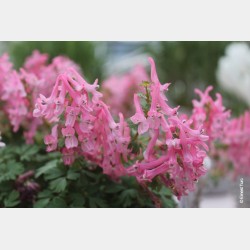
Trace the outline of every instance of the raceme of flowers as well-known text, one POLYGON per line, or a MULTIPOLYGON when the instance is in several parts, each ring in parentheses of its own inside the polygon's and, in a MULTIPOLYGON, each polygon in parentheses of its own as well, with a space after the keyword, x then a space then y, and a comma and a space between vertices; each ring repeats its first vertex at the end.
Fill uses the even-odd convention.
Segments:
POLYGON ((235 178, 240 175, 250 175, 250 112, 246 111, 244 114, 237 118, 230 119, 230 111, 225 109, 222 103, 222 98, 220 94, 216 93, 216 100, 213 100, 209 94, 213 87, 209 86, 203 93, 197 89, 195 91, 200 97, 200 101, 193 100, 193 109, 192 118, 194 127, 197 127, 203 124, 205 132, 209 137, 209 157, 213 159, 217 169, 223 172, 228 172, 228 167, 231 162, 235 168, 233 174, 235 178))
POLYGON ((42 119, 34 119, 32 114, 35 102, 39 94, 43 94, 46 95, 50 93, 54 84, 56 78, 58 74, 64 72, 69 67, 74 67, 77 71, 80 68, 73 62, 67 58, 60 56, 54 58, 50 64, 47 63, 48 59, 48 55, 39 53, 38 51, 34 51, 32 55, 27 58, 22 68, 18 71, 15 70, 6 53, 0 59, 0 101, 4 103, 2 109, 6 113, 15 133, 22 127, 24 130, 24 136, 27 143, 33 143, 33 139, 38 128, 42 123, 42 119))
POLYGON ((45 137, 45 142, 48 151, 52 151, 58 148, 58 142, 60 138, 64 139, 63 147, 60 149, 63 155, 64 162, 68 165, 72 164, 76 155, 81 155, 102 167, 105 173, 115 178, 125 174, 122 162, 127 160, 127 156, 129 152, 128 145, 130 138, 129 129, 121 113, 119 114, 120 122, 115 122, 110 113, 106 104, 101 101, 102 94, 96 90, 98 86, 97 79, 93 85, 87 83, 72 67, 66 73, 59 75, 57 79, 51 95, 47 98, 40 94, 33 114, 36 117, 44 117, 51 122, 55 122, 51 134, 45 137))
POLYGON ((209 140, 210 144, 216 140, 220 140, 225 137, 227 133, 226 129, 229 122, 230 115, 230 111, 226 110, 222 102, 222 96, 218 93, 216 93, 216 100, 213 100, 210 93, 214 87, 210 86, 202 93, 199 89, 195 89, 195 93, 199 95, 201 101, 193 100, 193 108, 192 115, 191 119, 193 119, 194 127, 199 128, 202 124, 206 134, 209 135, 209 140))
POLYGON ((225 145, 227 145, 227 153, 228 159, 230 159, 234 166, 235 172, 234 170, 234 174, 235 176, 242 175, 250 175, 250 119, 250 112, 248 111, 247 110, 244 114, 237 118, 233 119, 232 120, 229 125, 227 129, 227 136, 224 140, 225 145))
POLYGON ((229 153, 225 149, 224 139, 228 136, 228 127, 230 123, 230 111, 226 109, 223 105, 222 100, 222 96, 217 92, 215 101, 211 96, 210 93, 214 87, 210 86, 202 93, 199 89, 195 89, 195 93, 199 95, 200 100, 193 100, 193 107, 191 119, 193 120, 193 126, 196 128, 203 125, 204 131, 209 137, 208 146, 209 144, 209 158, 214 161, 214 167, 209 171, 212 173, 217 173, 224 174, 228 172, 228 165, 229 165, 227 153, 229 153))
POLYGON ((142 84, 145 88, 145 94, 134 94, 134 101, 136 112, 130 119, 137 127, 136 139, 131 137, 132 132, 124 118, 123 114, 119 112, 119 121, 114 120, 107 105, 101 100, 102 94, 97 91, 97 79, 92 85, 88 83, 72 68, 58 76, 50 97, 42 95, 38 98, 33 115, 37 117, 43 117, 48 121, 54 124, 50 135, 45 136, 45 142, 48 151, 58 150, 62 152, 64 163, 70 165, 76 157, 83 156, 90 161, 96 163, 102 168, 104 173, 116 179, 124 175, 135 176, 140 183, 150 182, 156 179, 171 189, 175 195, 179 198, 190 190, 194 190, 194 185, 198 178, 205 173, 203 162, 206 155, 208 136, 204 135, 202 125, 197 129, 191 129, 191 120, 182 119, 177 114, 178 107, 172 108, 168 105, 165 93, 168 89, 169 84, 162 85, 159 81, 153 59, 149 58, 151 69, 151 81, 142 84), (138 153, 132 152, 131 143, 135 141, 139 143, 144 142, 147 148, 141 147, 138 153), (144 99, 146 107, 141 107, 140 96, 144 99))

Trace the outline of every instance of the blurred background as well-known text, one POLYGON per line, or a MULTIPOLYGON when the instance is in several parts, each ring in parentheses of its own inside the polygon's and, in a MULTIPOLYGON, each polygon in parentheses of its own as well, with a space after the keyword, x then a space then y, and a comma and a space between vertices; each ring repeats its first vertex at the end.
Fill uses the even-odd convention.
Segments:
MULTIPOLYGON (((244 42, 232 43, 234 42, 0 42, 0 55, 4 52, 8 52, 17 69, 23 64, 25 58, 31 54, 34 49, 38 50, 43 53, 48 53, 50 58, 60 55, 65 55, 80 65, 84 75, 89 82, 93 82, 98 77, 100 84, 108 78, 115 75, 119 76, 130 71, 137 65, 143 66, 149 75, 149 64, 147 60, 148 56, 152 56, 156 63, 159 78, 162 83, 167 82, 171 82, 168 98, 172 105, 181 105, 182 110, 191 111, 192 99, 196 98, 194 92, 194 88, 199 88, 203 90, 209 85, 213 85, 215 92, 219 92, 223 95, 224 104, 227 108, 232 110, 232 115, 237 116, 241 114, 250 107, 250 51, 248 43, 244 42)), ((239 206, 238 197, 239 193, 238 180, 234 182, 227 176, 225 176, 218 181, 206 176, 199 186, 204 186, 201 193, 193 193, 179 202, 179 207, 234 207, 239 206)), ((247 177, 245 180, 247 190, 247 177)))

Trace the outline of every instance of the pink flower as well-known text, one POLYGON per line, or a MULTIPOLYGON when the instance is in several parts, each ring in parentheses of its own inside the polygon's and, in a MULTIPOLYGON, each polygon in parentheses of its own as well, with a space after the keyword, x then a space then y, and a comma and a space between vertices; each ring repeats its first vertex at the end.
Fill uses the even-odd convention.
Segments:
POLYGON ((65 57, 58 57, 53 59, 52 63, 48 64, 48 55, 42 54, 38 51, 34 51, 31 56, 26 59, 24 66, 17 71, 13 69, 12 65, 9 61, 7 53, 0 58, 0 98, 3 112, 7 115, 14 132, 16 132, 21 128, 23 129, 23 133, 27 143, 33 143, 33 139, 38 129, 43 123, 40 117, 44 117, 51 122, 57 121, 64 110, 65 88, 54 88, 54 85, 59 85, 59 82, 66 80, 61 77, 57 78, 58 74, 67 71, 69 67, 73 68, 77 71, 80 71, 77 65, 65 57), (55 84, 56 78, 58 82, 55 84))
POLYGON ((46 54, 42 54, 38 51, 37 50, 33 51, 32 55, 28 57, 25 61, 24 68, 28 71, 33 73, 37 75, 46 67, 46 64, 48 60, 48 55, 46 54))
POLYGON ((173 109, 168 106, 166 102, 167 100, 166 95, 165 97, 164 91, 168 90, 169 83, 162 85, 161 84, 158 78, 155 64, 152 58, 148 58, 151 65, 151 78, 152 84, 150 85, 151 93, 152 100, 151 105, 149 112, 149 116, 155 117, 157 121, 158 115, 158 110, 161 109, 162 113, 163 111, 165 115, 176 115, 179 107, 173 108, 173 109))
POLYGON ((47 152, 50 152, 56 150, 58 142, 58 132, 57 134, 58 125, 56 125, 52 128, 52 132, 51 135, 49 135, 45 136, 44 141, 47 146, 47 152))
POLYGON ((65 138, 65 145, 67 149, 73 148, 78 146, 78 141, 75 135, 75 129, 71 127, 65 127, 67 128, 62 128, 62 134, 65 138))
POLYGON ((73 127, 76 120, 76 118, 80 111, 80 109, 76 107, 68 106, 66 109, 66 119, 65 126, 73 127))
MULTIPOLYGON (((139 162, 138 161, 127 169, 127 173, 136 177, 140 183, 151 181, 158 176, 161 178, 163 184, 170 188, 175 195, 179 198, 188 192, 193 190, 196 180, 205 173, 203 162, 208 148, 205 142, 208 140, 208 136, 204 135, 202 128, 195 129, 191 129, 191 121, 182 120, 177 115, 177 111, 179 107, 171 108, 167 103, 167 99, 164 93, 168 89, 169 84, 161 85, 156 72, 155 64, 152 58, 149 59, 151 66, 150 101, 151 99, 150 107, 147 113, 147 119, 140 105, 138 97, 135 98, 136 114, 130 119, 135 123, 147 122, 148 126, 147 128, 149 137, 149 140, 143 153, 144 159, 139 162)), ((138 135, 142 135, 141 131, 138 127, 138 135)))
POLYGON ((58 97, 56 97, 54 101, 56 105, 54 112, 54 113, 56 116, 60 116, 63 113, 64 109, 64 104, 66 91, 65 86, 61 86, 60 93, 58 97))
POLYGON ((92 130, 94 126, 95 116, 94 116, 87 112, 82 112, 80 119, 79 126, 80 130, 84 133, 88 133, 92 130))
POLYGON ((130 118, 133 123, 135 124, 139 124, 138 129, 138 133, 141 134, 142 134, 148 131, 149 127, 149 124, 143 112, 140 104, 138 95, 136 93, 134 96, 134 102, 136 110, 136 114, 130 118))
POLYGON ((193 113, 191 118, 196 128, 200 127, 202 125, 204 129, 206 134, 209 135, 209 140, 211 144, 214 140, 223 138, 225 136, 228 120, 230 116, 230 111, 226 111, 222 103, 222 98, 220 94, 216 93, 217 100, 214 101, 209 94, 212 89, 212 86, 208 86, 204 93, 197 89, 194 90, 200 97, 200 101, 193 100, 193 113))
POLYGON ((79 141, 81 141, 81 148, 83 152, 89 154, 93 155, 96 151, 95 152, 96 148, 95 150, 96 145, 95 144, 95 140, 87 137, 87 135, 83 136, 80 136, 79 141))
POLYGON ((55 106, 54 99, 50 98, 47 98, 41 94, 40 93, 40 97, 37 100, 37 102, 35 106, 35 108, 33 112, 33 116, 36 117, 40 117, 44 115, 45 115, 46 119, 50 120, 54 115, 55 106))
POLYGON ((250 149, 250 112, 246 111, 244 114, 237 118, 231 120, 227 128, 227 133, 223 140, 223 141, 228 148, 226 152, 226 157, 233 163, 234 167, 234 173, 235 177, 239 175, 245 175, 250 176, 250 153, 249 155, 250 149))
POLYGON ((77 91, 81 91, 83 89, 86 93, 90 93, 92 96, 92 100, 94 103, 98 101, 102 96, 102 94, 96 90, 99 86, 98 83, 98 79, 95 80, 93 84, 90 84, 86 82, 74 68, 69 68, 68 73, 68 81, 74 86, 77 91))
MULTIPOLYGON (((177 115, 178 107, 172 108, 168 105, 165 93, 168 89, 169 84, 162 85, 159 81, 153 59, 149 58, 151 69, 151 81, 145 85, 148 89, 142 93, 146 96, 147 105, 141 104, 138 93, 134 95, 135 114, 130 118, 133 123, 138 125, 138 133, 134 139, 140 148, 137 152, 132 152, 133 142, 130 136, 130 130, 122 112, 117 112, 119 120, 112 116, 109 106, 101 99, 102 95, 98 90, 97 80, 92 84, 87 83, 76 71, 70 68, 58 76, 50 97, 40 96, 34 114, 43 117, 51 123, 62 124, 66 127, 60 131, 65 138, 63 147, 57 149, 62 152, 64 164, 72 164, 76 156, 83 157, 87 160, 101 167, 104 174, 109 175, 112 179, 117 181, 121 176, 128 175, 135 176, 139 183, 143 186, 157 178, 165 185, 179 198, 193 190, 197 179, 205 173, 203 162, 206 155, 208 137, 204 133, 202 126, 192 127, 192 121, 185 115, 185 120, 177 115)), ((46 140, 47 144, 54 149, 57 145, 52 134, 46 140)))

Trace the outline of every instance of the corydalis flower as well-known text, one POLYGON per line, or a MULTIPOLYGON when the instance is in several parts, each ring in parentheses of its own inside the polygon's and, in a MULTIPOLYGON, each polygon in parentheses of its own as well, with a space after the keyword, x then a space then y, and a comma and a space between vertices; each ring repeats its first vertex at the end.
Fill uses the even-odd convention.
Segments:
POLYGON ((234 171, 235 176, 242 175, 250 175, 250 153, 249 155, 250 149, 250 112, 248 111, 238 118, 232 119, 229 124, 227 128, 227 134, 225 138, 223 138, 223 141, 227 147, 227 154, 228 159, 230 159, 234 166, 235 172, 234 171))
POLYGON ((158 177, 161 182, 172 190, 175 195, 179 198, 188 192, 193 190, 195 181, 205 173, 203 162, 206 155, 204 149, 208 149, 205 142, 208 138, 201 129, 193 129, 190 127, 191 121, 181 120, 176 113, 179 107, 171 108, 167 103, 167 99, 164 92, 168 90, 169 83, 162 85, 159 80, 157 74, 155 64, 152 58, 148 58, 151 66, 150 98, 146 98, 150 101, 150 106, 148 110, 144 111, 140 104, 138 96, 135 97, 136 114, 130 118, 134 124, 138 124, 138 134, 148 137, 149 141, 143 155, 144 157, 143 161, 138 161, 133 165, 127 169, 128 174, 136 176, 139 182, 149 182, 158 177), (147 135, 143 133, 148 132, 147 135))
POLYGON ((70 127, 65 127, 67 128, 62 128, 62 134, 65 138, 65 145, 67 149, 68 149, 72 148, 77 147, 78 143, 78 141, 75 135, 75 131, 74 128, 70 127))
POLYGON ((4 86, 4 82, 8 79, 9 74, 12 72, 12 68, 13 66, 11 62, 10 63, 8 54, 4 53, 0 58, 0 97, 4 94, 3 90, 4 86))
MULTIPOLYGON (((27 58, 23 66, 19 71, 15 71, 12 64, 9 61, 8 55, 4 54, 0 59, 0 100, 3 101, 3 110, 8 117, 15 133, 22 127, 24 131, 24 136, 27 143, 33 143, 33 139, 38 129, 42 123, 42 120, 37 118, 32 115, 37 97, 40 95, 41 103, 37 103, 35 112, 36 116, 40 116, 39 112, 44 112, 44 108, 50 110, 50 107, 55 104, 50 102, 51 100, 45 97, 51 92, 58 74, 66 71, 70 67, 74 68, 79 71, 80 71, 79 67, 69 59, 64 57, 57 57, 52 60, 52 63, 48 64, 48 55, 39 53, 38 51, 34 51, 31 56, 27 58)), ((55 111, 58 116, 62 113, 63 108, 61 104, 64 103, 63 96, 63 89, 62 94, 55 100, 53 100, 56 104, 57 109, 55 111)), ((54 114, 47 114, 48 118, 54 114)))
POLYGON ((72 107, 68 106, 66 109, 66 119, 65 126, 68 126, 73 127, 77 116, 80 112, 80 108, 76 107, 72 107))
POLYGON ((216 95, 217 100, 213 100, 210 93, 213 88, 212 86, 208 86, 204 93, 197 89, 194 90, 200 96, 200 101, 193 100, 193 110, 191 119, 193 120, 193 124, 195 128, 199 128, 199 127, 203 126, 205 133, 209 136, 209 140, 210 144, 216 140, 223 138, 227 132, 226 129, 229 119, 230 115, 230 111, 226 110, 222 103, 222 97, 218 92, 216 95))
POLYGON ((131 120, 134 124, 138 124, 138 131, 139 135, 144 133, 148 131, 149 127, 149 124, 147 119, 144 114, 144 113, 140 104, 139 98, 137 94, 135 94, 134 97, 134 103, 136 111, 136 114, 130 118, 131 120))
MULTIPOLYGON (((68 165, 72 164, 76 155, 81 155, 102 167, 104 173, 116 179, 120 176, 125 174, 124 161, 126 162, 129 151, 128 146, 130 139, 130 132, 121 112, 119 115, 120 121, 116 123, 111 115, 108 107, 105 103, 101 101, 102 94, 97 91, 98 85, 96 80, 93 85, 88 83, 73 69, 69 69, 66 73, 59 75, 51 94, 49 97, 40 96, 37 101, 36 109, 34 111, 34 116, 43 117, 52 123, 58 124, 58 126, 62 127, 60 136, 65 138, 63 148, 57 148, 62 152, 64 163, 68 165), (60 114, 59 116, 57 110, 57 99, 60 99, 60 114)), ((52 143, 55 149, 55 145, 53 139, 50 135, 48 143, 52 143)))
POLYGON ((47 146, 47 152, 50 152, 56 150, 58 141, 58 135, 57 128, 58 130, 58 125, 55 125, 52 129, 52 131, 51 135, 46 135, 44 139, 44 142, 47 146))
POLYGON ((66 165, 71 165, 77 157, 82 157, 102 168, 104 173, 117 181, 120 177, 128 174, 136 177, 143 187, 149 182, 156 179, 171 189, 178 198, 194 188, 195 181, 204 174, 203 161, 206 154, 204 149, 208 149, 205 142, 208 138, 201 129, 191 129, 191 120, 179 118, 177 114, 178 107, 172 109, 168 104, 165 94, 170 84, 161 84, 157 75, 154 61, 150 57, 151 71, 151 82, 145 83, 148 89, 142 93, 146 98, 146 107, 141 104, 139 95, 135 93, 134 98, 136 113, 131 118, 132 122, 138 125, 138 134, 137 139, 130 140, 130 129, 121 112, 118 113, 119 119, 113 119, 109 108, 102 100, 102 95, 98 90, 97 79, 92 85, 85 81, 74 69, 70 69, 66 72, 58 76, 50 96, 39 95, 34 113, 36 117, 43 117, 58 127, 58 141, 62 137, 66 138, 63 144, 57 145, 53 131, 46 141, 48 146, 59 149, 63 155, 63 160, 66 165), (131 145, 133 140, 143 141, 143 147, 136 153, 132 153, 131 145))

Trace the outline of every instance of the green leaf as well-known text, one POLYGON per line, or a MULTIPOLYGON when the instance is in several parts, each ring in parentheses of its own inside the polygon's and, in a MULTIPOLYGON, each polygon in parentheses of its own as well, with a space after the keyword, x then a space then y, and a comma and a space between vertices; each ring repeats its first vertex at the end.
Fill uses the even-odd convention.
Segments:
POLYGON ((172 194, 172 193, 170 189, 164 186, 163 185, 159 193, 161 195, 170 196, 171 198, 172 194))
POLYGON ((97 179, 98 177, 96 174, 90 171, 86 170, 82 170, 83 173, 88 177, 92 178, 93 179, 97 179))
POLYGON ((42 167, 38 169, 36 174, 35 175, 36 179, 37 178, 41 175, 46 173, 52 169, 56 167, 57 167, 58 161, 58 159, 54 159, 56 160, 53 160, 49 162, 42 167))
POLYGON ((174 201, 170 198, 164 197, 166 196, 161 196, 161 199, 163 207, 168 208, 174 208, 176 205, 174 201))
POLYGON ((82 194, 78 193, 73 193, 72 195, 71 193, 72 204, 71 202, 71 207, 83 207, 85 203, 85 198, 82 194))
POLYGON ((124 190, 124 187, 121 185, 117 185, 113 184, 115 185, 110 185, 105 188, 104 191, 107 193, 111 194, 120 192, 124 190))
POLYGON ((28 161, 35 155, 36 155, 39 150, 39 149, 36 145, 32 145, 32 146, 25 147, 22 149, 24 149, 20 158, 21 161, 25 161, 24 160, 28 161))
POLYGON ((57 179, 58 178, 65 175, 65 173, 64 169, 62 169, 58 167, 51 169, 46 173, 44 174, 46 175, 45 178, 47 180, 57 179))
POLYGON ((5 208, 6 207, 14 207, 20 203, 19 196, 19 192, 18 192, 14 190, 15 191, 12 191, 9 195, 4 201, 5 208))
POLYGON ((67 179, 72 180, 77 180, 80 176, 80 174, 71 169, 69 169, 67 173, 67 179))
POLYGON ((0 183, 4 181, 15 180, 17 176, 23 173, 24 169, 22 164, 14 161, 15 160, 12 160, 4 164, 0 164, 0 183))
POLYGON ((134 199, 135 199, 137 195, 137 191, 134 189, 126 189, 128 190, 124 190, 121 194, 119 198, 123 206, 123 207, 127 207, 131 206, 131 203, 132 205, 134 199))
POLYGON ((43 208, 47 206, 50 200, 50 198, 45 198, 41 199, 37 201, 36 202, 33 206, 35 208, 43 208))
POLYGON ((105 201, 99 198, 91 197, 89 200, 89 204, 90 208, 98 208, 96 207, 103 208, 108 207, 105 201))
POLYGON ((52 194, 53 193, 49 190, 45 190, 41 192, 39 192, 37 197, 40 198, 47 198, 51 196, 52 194))
POLYGON ((60 178, 59 178, 55 180, 52 181, 49 186, 51 187, 49 188, 55 192, 59 193, 64 191, 67 185, 67 181, 66 178, 62 177, 60 178))
POLYGON ((66 208, 67 206, 66 202, 60 197, 55 197, 55 199, 54 197, 50 203, 49 203, 48 207, 53 208, 66 208))

